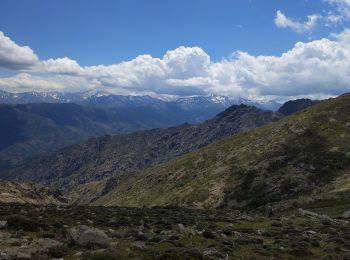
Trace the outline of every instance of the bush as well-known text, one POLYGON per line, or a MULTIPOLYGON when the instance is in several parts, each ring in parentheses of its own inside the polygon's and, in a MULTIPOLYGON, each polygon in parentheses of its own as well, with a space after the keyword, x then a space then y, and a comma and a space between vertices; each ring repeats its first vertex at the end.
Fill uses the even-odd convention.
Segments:
POLYGON ((52 257, 53 258, 64 258, 68 253, 68 248, 66 246, 62 245, 63 246, 59 246, 53 247, 48 249, 48 256, 52 257))
POLYGON ((19 230, 27 231, 31 232, 35 232, 39 230, 39 229, 42 225, 36 220, 35 219, 31 219, 27 217, 19 215, 12 215, 7 218, 7 226, 14 229, 19 230))
POLYGON ((112 250, 107 250, 109 251, 96 253, 90 252, 84 253, 82 257, 83 260, 110 260, 121 259, 125 259, 125 257, 120 256, 116 251, 112 250))

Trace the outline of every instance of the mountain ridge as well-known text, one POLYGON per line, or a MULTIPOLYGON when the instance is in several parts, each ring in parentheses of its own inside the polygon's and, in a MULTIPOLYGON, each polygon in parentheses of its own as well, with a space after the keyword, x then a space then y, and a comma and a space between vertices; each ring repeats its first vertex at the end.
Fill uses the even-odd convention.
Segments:
POLYGON ((350 179, 348 174, 350 170, 350 95, 344 95, 337 98, 321 102, 303 111, 284 118, 277 122, 260 127, 223 140, 160 165, 141 171, 126 178, 108 193, 95 201, 92 205, 142 207, 167 206, 201 208, 224 207, 245 209, 261 207, 269 203, 273 203, 280 208, 296 207, 324 202, 333 203, 340 200, 347 201, 350 193, 350 179))
POLYGON ((23 164, 8 172, 2 171, 1 178, 15 178, 24 181, 28 180, 58 187, 73 191, 80 185, 98 181, 102 181, 138 170, 150 167, 156 164, 162 163, 180 155, 196 150, 218 140, 280 119, 280 115, 270 111, 264 111, 257 108, 244 105, 234 105, 225 113, 219 114, 212 119, 196 125, 186 124, 165 129, 157 129, 142 131, 124 135, 108 136, 100 138, 93 138, 84 143, 65 148, 53 154, 23 164))
POLYGON ((257 107, 261 109, 275 111, 282 105, 277 102, 271 101, 264 101, 264 102, 245 99, 243 98, 235 98, 231 99, 225 96, 213 95, 213 94, 206 96, 190 96, 166 98, 157 97, 157 98, 148 95, 138 96, 130 96, 116 95, 106 92, 92 91, 71 93, 59 92, 32 92, 12 93, 0 89, 0 104, 16 104, 39 103, 73 103, 90 106, 115 107, 124 107, 147 106, 154 105, 163 107, 167 105, 174 106, 183 106, 187 104, 192 104, 198 103, 207 105, 212 104, 219 105, 224 108, 234 105, 244 104, 257 107))

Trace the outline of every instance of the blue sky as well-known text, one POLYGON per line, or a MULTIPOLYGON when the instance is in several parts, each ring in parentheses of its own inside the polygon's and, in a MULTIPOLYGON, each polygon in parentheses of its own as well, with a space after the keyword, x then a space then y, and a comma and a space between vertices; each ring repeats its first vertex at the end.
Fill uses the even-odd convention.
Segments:
POLYGON ((67 56, 78 61, 82 65, 110 64, 124 60, 129 60, 141 54, 150 54, 157 57, 163 56, 166 51, 182 45, 187 46, 198 46, 203 48, 215 61, 228 56, 235 50, 243 50, 253 54, 272 54, 277 55, 291 48, 298 40, 306 40, 311 37, 316 38, 327 35, 329 29, 319 28, 310 34, 296 34, 276 27, 273 20, 277 10, 283 10, 291 17, 302 18, 312 13, 321 13, 326 6, 322 1, 286 0, 186 0, 154 0, 142 1, 138 0, 80 1, 63 0, 59 1, 35 0, 31 1, 15 0, 1 0, 0 5, 0 27, 3 32, 18 44, 28 45, 43 59, 67 56))
MULTIPOLYGON (((313 91, 294 91, 287 90, 292 84, 289 79, 274 80, 265 80, 263 75, 250 76, 256 71, 248 61, 252 57, 259 63, 258 56, 282 58, 283 54, 294 49, 297 42, 308 43, 316 42, 323 38, 339 44, 331 35, 339 35, 345 32, 349 25, 350 0, 344 0, 186 0, 151 0, 145 1, 135 0, 115 1, 109 0, 62 0, 58 1, 36 0, 29 1, 17 0, 1 0, 0 5, 0 29, 4 39, 0 45, 0 88, 17 91, 31 89, 35 84, 41 90, 84 90, 84 85, 89 81, 89 89, 105 90, 129 94, 148 93, 170 95, 192 92, 187 90, 195 89, 192 94, 207 94, 211 93, 235 96, 239 95, 252 96, 321 96, 334 95, 347 90, 348 86, 338 87, 333 91, 325 87, 315 90, 317 84, 332 84, 332 80, 321 79, 305 86, 313 91), (18 61, 13 61, 14 56, 7 57, 10 48, 4 49, 10 42, 17 46, 12 48, 19 52, 21 47, 28 46, 34 56, 29 58, 22 65, 20 60, 23 55, 19 55, 18 61), (173 51, 172 62, 165 64, 164 55, 169 51, 173 51), (144 54, 149 55, 154 59, 136 59, 144 54), (246 65, 249 72, 243 72, 237 67, 246 65), (227 79, 229 73, 235 74, 234 79, 227 79), (236 51, 242 51, 250 56, 239 55, 236 51), (230 61, 226 68, 223 59, 230 61), (281 90, 273 86, 279 82, 281 90), (131 74, 129 79, 124 78, 124 74, 131 74), (4 48, 1 62, 1 44, 4 48), (217 79, 218 69, 222 76, 217 79), (121 61, 130 62, 120 66, 121 61), (178 49, 182 45, 189 49, 178 49), (103 68, 92 68, 104 64, 103 68), (155 58, 161 59, 162 65, 155 58), (63 85, 70 86, 65 89, 63 85)), ((297 65, 301 65, 306 60, 292 61, 297 65)), ((345 85, 346 78, 341 82, 335 83, 345 85)), ((263 66, 273 66, 265 62, 263 66)))

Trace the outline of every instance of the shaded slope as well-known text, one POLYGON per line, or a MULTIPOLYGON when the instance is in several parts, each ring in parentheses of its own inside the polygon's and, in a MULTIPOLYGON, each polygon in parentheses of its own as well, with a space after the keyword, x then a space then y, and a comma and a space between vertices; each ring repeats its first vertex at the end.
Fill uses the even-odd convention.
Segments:
POLYGON ((286 116, 290 115, 303 110, 309 107, 318 103, 319 101, 308 99, 296 99, 298 100, 293 100, 285 102, 278 110, 278 112, 286 116))
POLYGON ((0 148, 0 154, 2 158, 17 158, 34 154, 42 154, 85 139, 92 135, 104 134, 113 130, 105 121, 104 123, 103 111, 84 108, 73 104, 33 104, 31 105, 0 105, 0 131, 1 135, 0 148), (97 118, 101 115, 101 119, 97 118))
POLYGON ((280 207, 288 207, 294 202, 294 208, 299 204, 310 204, 330 200, 341 200, 349 198, 350 184, 350 95, 345 95, 338 98, 322 102, 302 112, 283 119, 275 123, 229 138, 187 155, 124 179, 115 189, 95 202, 96 205, 141 206, 183 206, 200 208, 222 206, 240 208, 255 208, 273 202, 281 202, 280 207))
POLYGON ((14 179, 29 180, 59 187, 68 190, 76 190, 79 185, 95 181, 104 180, 142 169, 144 169, 169 160, 175 157, 195 150, 228 136, 249 130, 256 127, 275 121, 280 118, 279 114, 268 111, 263 111, 256 108, 242 105, 233 106, 213 119, 197 125, 185 125, 164 129, 157 129, 124 135, 110 136, 99 138, 94 138, 84 143, 63 149, 49 156, 23 164, 12 170, 2 172, 0 177, 14 179))
POLYGON ((57 150, 63 147, 84 141, 93 136, 102 136, 108 134, 118 134, 160 127, 163 128, 188 122, 206 119, 208 115, 212 115, 225 108, 209 107, 201 111, 195 107, 191 107, 187 109, 167 106, 161 107, 152 106, 144 107, 140 106, 132 107, 108 107, 102 108, 81 106, 76 104, 70 103, 57 104, 53 103, 41 103, 39 104, 11 105, 0 105, 0 133, 1 137, 0 144, 0 155, 2 159, 17 159, 23 157, 43 154, 57 150))

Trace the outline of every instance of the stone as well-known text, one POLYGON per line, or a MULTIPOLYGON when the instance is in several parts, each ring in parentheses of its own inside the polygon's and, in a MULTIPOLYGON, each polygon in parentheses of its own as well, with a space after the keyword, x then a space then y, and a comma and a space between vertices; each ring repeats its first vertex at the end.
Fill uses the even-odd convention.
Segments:
POLYGON ((281 222, 280 222, 275 221, 271 223, 271 226, 276 227, 282 227, 283 226, 281 222))
POLYGON ((302 216, 306 216, 311 217, 309 216, 314 217, 318 217, 320 216, 316 213, 306 210, 305 210, 301 208, 299 208, 298 211, 299 215, 302 216))
POLYGON ((350 122, 347 122, 345 126, 350 132, 350 122))
POLYGON ((185 233, 185 229, 184 225, 180 223, 181 224, 178 224, 179 231, 182 233, 185 233))
POLYGON ((0 228, 5 228, 7 224, 7 221, 0 221, 0 228))
POLYGON ((68 239, 69 239, 74 243, 78 245, 84 246, 93 245, 98 245, 104 247, 108 247, 111 239, 105 234, 105 232, 96 228, 92 228, 84 225, 80 225, 72 228, 68 230, 68 239))
POLYGON ((208 230, 206 230, 203 232, 203 236, 206 238, 211 239, 215 239, 215 236, 212 231, 208 230))
MULTIPOLYGON (((350 217, 350 210, 345 212, 344 212, 342 216, 344 218, 349 219, 350 217)), ((1 224, 0 226, 1 228, 1 224)))
POLYGON ((307 234, 312 235, 318 234, 317 233, 317 232, 312 230, 308 230, 304 232, 307 234))
POLYGON ((145 249, 146 249, 146 245, 145 242, 141 241, 137 241, 131 244, 133 245, 133 246, 137 248, 142 250, 145 249))

